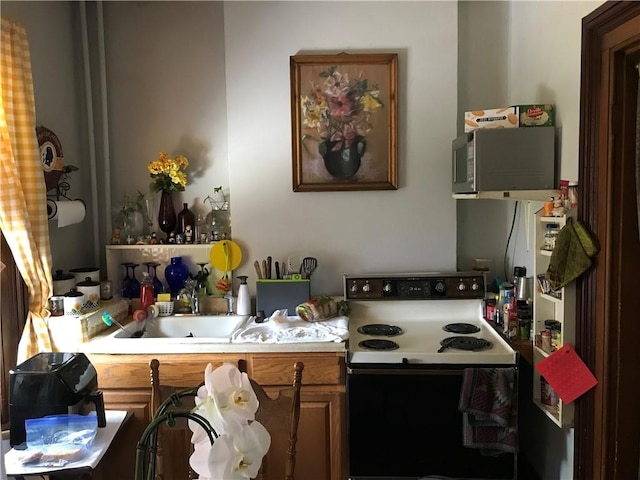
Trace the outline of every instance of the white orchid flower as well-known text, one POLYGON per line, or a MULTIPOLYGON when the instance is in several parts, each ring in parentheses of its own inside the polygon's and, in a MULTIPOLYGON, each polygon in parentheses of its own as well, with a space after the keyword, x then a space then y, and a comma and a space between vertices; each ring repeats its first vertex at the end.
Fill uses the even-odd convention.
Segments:
POLYGON ((264 456, 270 448, 271 438, 264 426, 256 421, 246 425, 240 425, 216 439, 210 451, 207 472, 212 478, 226 480, 244 480, 256 477, 264 456))
POLYGON ((189 426, 193 433, 191 441, 194 445, 194 452, 190 459, 192 469, 199 473, 201 479, 211 478, 226 480, 252 478, 256 475, 263 457, 270 445, 270 436, 259 422, 248 423, 254 420, 259 403, 246 373, 240 372, 234 364, 224 364, 215 370, 208 364, 205 370, 205 383, 198 390, 193 411, 207 419, 219 436, 212 447, 204 429, 194 421, 189 420, 189 426))

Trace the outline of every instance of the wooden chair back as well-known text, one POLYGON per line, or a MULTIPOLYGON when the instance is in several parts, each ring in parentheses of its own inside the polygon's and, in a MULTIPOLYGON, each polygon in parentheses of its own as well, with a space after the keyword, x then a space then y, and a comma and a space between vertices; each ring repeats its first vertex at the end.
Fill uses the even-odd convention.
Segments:
MULTIPOLYGON (((252 379, 250 380, 259 402, 256 418, 267 430, 271 437, 271 447, 263 460, 257 480, 294 480, 297 434, 300 412, 300 394, 304 364, 297 361, 293 366, 293 374, 291 386, 278 389, 273 397, 267 394, 264 388, 252 379)), ((197 474, 190 469, 188 462, 192 449, 190 441, 191 433, 184 421, 183 424, 176 427, 164 427, 159 430, 156 443, 155 464, 155 480, 170 480, 174 478, 197 478, 197 474)), ((178 391, 185 390, 162 384, 160 378, 160 363, 156 358, 150 361, 151 391, 151 408, 155 415, 159 407, 165 400, 178 391)), ((185 397, 182 408, 189 408, 193 406, 193 400, 185 397)), ((198 386, 185 393, 195 396, 198 386)))

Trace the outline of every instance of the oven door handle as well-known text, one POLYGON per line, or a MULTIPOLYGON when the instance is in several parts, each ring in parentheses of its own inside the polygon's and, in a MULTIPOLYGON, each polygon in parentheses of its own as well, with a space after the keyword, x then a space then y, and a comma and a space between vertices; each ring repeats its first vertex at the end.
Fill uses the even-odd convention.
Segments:
POLYGON ((347 367, 347 374, 350 375, 449 375, 447 376, 456 375, 462 375, 465 369, 451 369, 439 368, 435 369, 427 368, 404 368, 400 367, 396 368, 391 367, 379 368, 355 368, 347 367))

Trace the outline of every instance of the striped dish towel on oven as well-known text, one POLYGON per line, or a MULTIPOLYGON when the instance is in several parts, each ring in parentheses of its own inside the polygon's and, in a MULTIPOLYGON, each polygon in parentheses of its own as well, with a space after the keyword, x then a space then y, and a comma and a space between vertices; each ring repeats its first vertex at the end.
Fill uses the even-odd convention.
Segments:
POLYGON ((518 448, 517 415, 517 404, 515 388, 515 368, 471 368, 464 371, 459 405, 459 409, 463 414, 463 443, 465 447, 480 449, 483 454, 494 456, 504 452, 517 452, 518 448))

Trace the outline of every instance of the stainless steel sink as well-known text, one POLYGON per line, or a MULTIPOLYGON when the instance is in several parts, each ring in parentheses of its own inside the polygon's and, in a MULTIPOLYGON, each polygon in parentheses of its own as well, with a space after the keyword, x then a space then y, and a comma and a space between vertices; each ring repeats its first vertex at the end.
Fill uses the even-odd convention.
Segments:
POLYGON ((229 343, 234 332, 245 323, 249 316, 233 315, 203 315, 178 314, 169 316, 159 317, 145 321, 143 325, 132 322, 125 326, 125 330, 119 330, 110 336, 114 339, 137 341, 153 340, 157 341, 161 339, 168 341, 182 343, 186 342, 203 343, 229 343))

